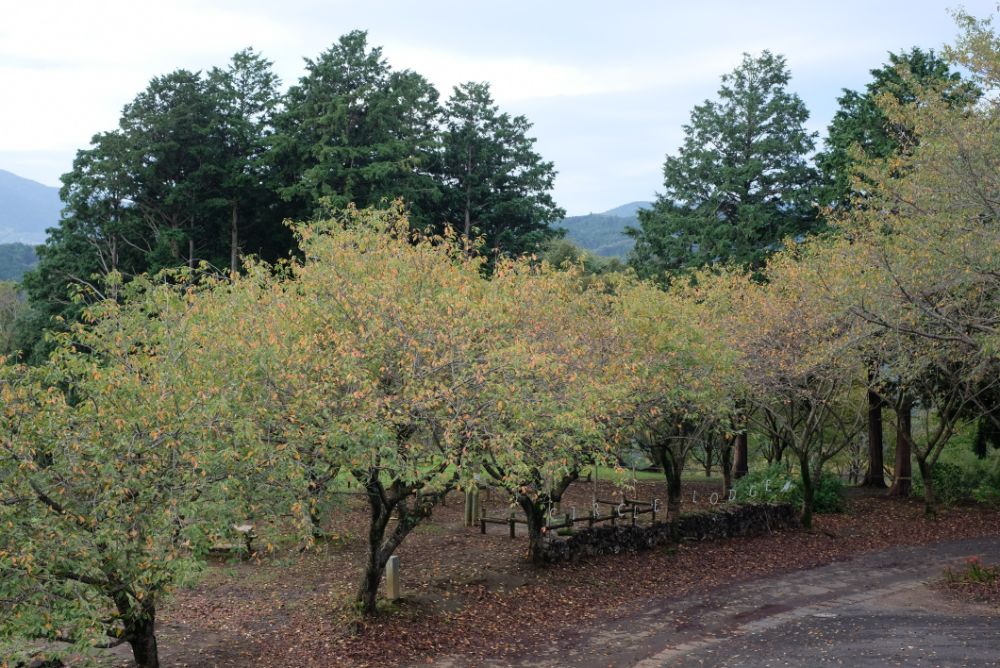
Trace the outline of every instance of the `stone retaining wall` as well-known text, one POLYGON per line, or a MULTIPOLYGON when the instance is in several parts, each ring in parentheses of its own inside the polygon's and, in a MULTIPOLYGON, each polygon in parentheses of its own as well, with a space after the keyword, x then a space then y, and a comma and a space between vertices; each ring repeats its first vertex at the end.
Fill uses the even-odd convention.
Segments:
POLYGON ((544 560, 551 562, 574 560, 586 556, 605 555, 639 551, 685 540, 707 540, 734 537, 759 535, 775 531, 800 527, 797 509, 789 504, 748 504, 724 507, 718 510, 682 514, 673 520, 646 526, 603 526, 579 531, 569 537, 548 536, 544 560))

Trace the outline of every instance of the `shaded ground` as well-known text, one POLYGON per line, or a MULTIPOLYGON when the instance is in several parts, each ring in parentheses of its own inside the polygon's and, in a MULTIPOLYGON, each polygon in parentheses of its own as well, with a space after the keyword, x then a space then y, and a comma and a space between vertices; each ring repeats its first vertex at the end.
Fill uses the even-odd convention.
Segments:
MULTIPOLYGON (((486 537, 461 525, 461 498, 456 495, 399 550, 406 601, 356 634, 348 632, 349 601, 360 573, 365 525, 360 499, 352 498, 343 518, 344 539, 303 555, 291 546, 282 547, 258 563, 213 566, 198 587, 178 592, 160 615, 158 636, 165 666, 385 666, 416 665, 451 657, 452 666, 478 665, 485 658, 501 664, 517 663, 552 646, 554 637, 570 646, 585 641, 593 627, 630 619, 653 601, 676 600, 717 587, 824 564, 895 545, 909 545, 976 536, 1000 536, 1000 510, 952 508, 933 520, 924 519, 920 504, 869 498, 851 499, 847 515, 818 517, 817 530, 678 546, 641 554, 598 558, 537 571, 522 561, 526 539, 509 540, 506 527, 491 526, 486 537)), ((574 485, 563 504, 565 509, 575 505, 579 514, 589 508, 592 491, 588 483, 574 485)), ((688 510, 694 490, 702 506, 715 487, 695 483, 684 491, 688 510)), ((643 482, 635 495, 642 499, 665 496, 662 483, 643 482)), ((495 515, 507 512, 499 497, 486 501, 495 515)), ((603 485, 598 496, 611 495, 611 485, 603 485)), ((124 652, 114 665, 127 665, 124 652)))

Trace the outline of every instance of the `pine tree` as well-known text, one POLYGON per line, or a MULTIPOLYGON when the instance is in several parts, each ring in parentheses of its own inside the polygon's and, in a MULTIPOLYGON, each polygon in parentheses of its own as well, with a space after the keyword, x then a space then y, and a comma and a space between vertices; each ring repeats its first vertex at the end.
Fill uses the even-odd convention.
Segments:
POLYGON ((430 172, 436 141, 436 124, 439 116, 438 93, 425 78, 409 70, 394 72, 383 58, 381 47, 369 47, 364 30, 348 33, 315 60, 307 60, 305 75, 288 92, 285 109, 276 120, 278 128, 272 162, 281 173, 280 193, 293 207, 293 217, 304 220, 351 203, 363 208, 400 197, 404 199, 417 222, 428 223, 438 200, 437 184, 430 172))
POLYGON ((238 271, 241 253, 246 250, 268 258, 283 255, 292 245, 290 236, 281 222, 281 211, 275 212, 277 199, 270 186, 269 167, 266 157, 273 131, 274 117, 280 100, 278 76, 272 70, 272 63, 249 48, 236 53, 226 69, 213 68, 208 75, 209 90, 215 96, 221 121, 219 129, 224 147, 219 189, 215 196, 220 207, 229 210, 229 267, 231 272, 238 271))
POLYGON ((541 243, 558 234, 549 224, 564 217, 566 212, 556 206, 550 194, 556 172, 552 163, 544 161, 534 149, 535 140, 528 135, 532 124, 524 117, 502 113, 492 99, 488 84, 471 82, 456 87, 446 105, 443 138, 442 173, 445 195, 445 220, 467 237, 484 236, 486 247, 515 255, 539 249, 541 243))
POLYGON ((812 232, 818 225, 811 199, 816 174, 807 160, 814 147, 815 135, 804 128, 809 114, 800 97, 786 90, 790 77, 784 57, 765 51, 757 58, 745 53, 742 63, 731 73, 723 76, 717 99, 695 107, 684 130, 684 141, 676 156, 668 156, 664 166, 664 189, 651 210, 640 212, 640 228, 629 230, 637 242, 630 261, 641 275, 655 276, 716 263, 735 263, 754 269, 761 267, 768 255, 779 247, 783 239, 812 232))

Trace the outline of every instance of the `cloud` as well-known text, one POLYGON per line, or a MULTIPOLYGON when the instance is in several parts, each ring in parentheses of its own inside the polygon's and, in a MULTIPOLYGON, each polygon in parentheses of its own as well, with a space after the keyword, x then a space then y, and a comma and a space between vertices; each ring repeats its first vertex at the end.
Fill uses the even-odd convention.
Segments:
POLYGON ((293 38, 288 26, 268 21, 262 16, 209 6, 205 3, 183 2, 145 2, 141 0, 64 1, 56 0, 30 0, 5 9, 4 21, 0 26, 0 64, 8 65, 30 53, 32 59, 69 68, 93 66, 112 67, 166 64, 169 69, 183 65, 177 61, 189 61, 230 49, 234 43, 244 46, 263 36, 270 42, 293 38))

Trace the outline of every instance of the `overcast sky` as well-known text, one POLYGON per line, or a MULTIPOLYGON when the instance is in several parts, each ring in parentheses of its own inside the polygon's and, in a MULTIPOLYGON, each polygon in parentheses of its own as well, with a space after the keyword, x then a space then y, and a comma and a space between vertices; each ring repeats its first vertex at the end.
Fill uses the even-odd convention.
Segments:
MULTIPOLYGON (((234 52, 251 45, 271 60, 287 86, 302 74, 302 57, 315 57, 346 31, 365 28, 393 67, 414 69, 430 79, 446 97, 455 83, 471 80, 488 80, 502 109, 529 116, 540 153, 557 167, 556 200, 572 214, 602 211, 630 201, 652 199, 662 182, 662 159, 677 147, 692 106, 715 94, 721 75, 737 66, 741 53, 768 49, 786 55, 792 75, 791 89, 803 98, 811 112, 810 126, 822 134, 833 113, 842 87, 863 88, 870 70, 886 62, 886 53, 918 46, 937 49, 957 34, 948 10, 957 4, 927 0, 650 1, 507 1, 249 0, 0 0, 0 168, 55 186, 76 152, 97 132, 115 127, 121 108, 154 76, 181 67, 198 70, 225 64, 234 52)), ((962 5, 973 15, 985 16, 996 10, 994 0, 966 0, 962 5)))

